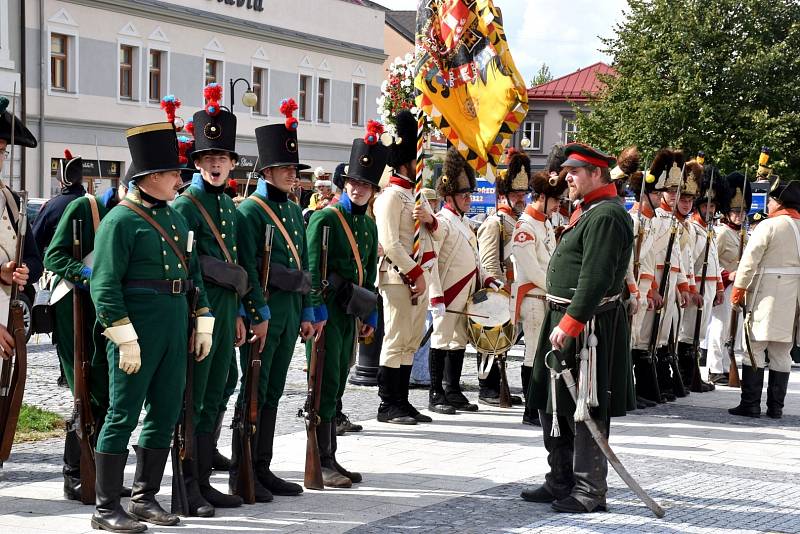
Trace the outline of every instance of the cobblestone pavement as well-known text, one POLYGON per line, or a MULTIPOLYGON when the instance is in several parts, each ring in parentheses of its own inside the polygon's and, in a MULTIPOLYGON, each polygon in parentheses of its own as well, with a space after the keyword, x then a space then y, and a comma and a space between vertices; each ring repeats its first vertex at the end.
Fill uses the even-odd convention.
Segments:
MULTIPOLYGON (((521 409, 504 410, 482 406, 479 412, 447 417, 434 414, 435 424, 401 427, 377 423, 374 418, 378 400, 375 388, 348 386, 343 403, 352 420, 364 423, 366 431, 339 439, 339 462, 364 473, 365 482, 349 490, 306 492, 301 498, 276 498, 275 503, 222 511, 213 519, 185 519, 184 531, 333 532, 498 532, 515 533, 542 532, 800 532, 800 369, 794 368, 783 420, 735 418, 725 410, 737 403, 739 391, 725 388, 619 418, 612 423, 611 445, 634 477, 667 512, 665 519, 656 520, 611 469, 609 477, 609 513, 574 516, 552 513, 548 506, 523 502, 518 494, 526 485, 539 485, 547 466, 539 429, 520 425, 521 409)), ((89 508, 62 499, 60 488, 61 439, 17 445, 0 473, 0 529, 4 532, 89 532, 89 508)), ((298 345, 279 412, 274 469, 291 480, 301 480, 305 432, 296 414, 305 397, 304 354, 298 345)), ((68 415, 72 407, 68 390, 55 386, 59 367, 52 347, 44 342, 31 346, 26 402, 68 415)), ((476 399, 475 358, 467 357, 463 377, 468 396, 476 399)), ((514 352, 508 369, 512 392, 520 392, 519 351, 514 352)), ((427 404, 427 389, 413 389, 411 399, 420 409, 427 404)), ((168 469, 159 497, 165 505, 169 502, 171 476, 168 469)), ((226 488, 225 474, 216 474, 213 480, 218 489, 226 488)), ((230 432, 224 432, 220 448, 229 453, 230 432)), ((174 528, 149 526, 150 532, 168 532, 174 528)), ((128 483, 133 475, 133 464, 125 470, 128 483)))

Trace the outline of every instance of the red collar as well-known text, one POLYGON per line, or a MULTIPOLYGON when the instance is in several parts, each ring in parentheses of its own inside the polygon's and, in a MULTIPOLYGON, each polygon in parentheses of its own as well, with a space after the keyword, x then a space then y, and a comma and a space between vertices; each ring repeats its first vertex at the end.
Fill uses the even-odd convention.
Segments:
POLYGON ((547 216, 543 213, 534 208, 530 203, 527 207, 526 205, 525 213, 534 219, 541 222, 545 222, 547 220, 547 216))
POLYGON ((644 203, 635 202, 632 208, 632 213, 637 213, 641 212, 642 216, 648 219, 654 218, 655 213, 649 205, 644 203))
POLYGON ((704 219, 700 214, 699 212, 696 212, 692 214, 692 220, 696 222, 702 226, 700 227, 706 228, 706 223, 704 219))
MULTIPOLYGON (((665 211, 671 213, 673 212, 673 209, 662 197, 660 205, 660 208, 665 211)), ((684 221, 686 217, 680 213, 678 209, 675 209, 674 212, 675 216, 678 221, 684 221)), ((676 202, 678 201, 676 198, 676 202)))
POLYGON ((414 184, 407 179, 396 174, 395 174, 390 177, 390 183, 401 187, 407 189, 412 189, 414 184))
POLYGON ((769 218, 785 215, 789 216, 793 219, 800 219, 800 213, 798 210, 789 208, 783 208, 769 214, 769 218))
POLYGON ((513 209, 506 205, 502 205, 497 207, 496 211, 498 212, 502 212, 507 215, 512 217, 512 218, 516 219, 516 217, 513 211, 513 209))
POLYGON ((460 218, 462 217, 462 215, 458 213, 458 211, 448 203, 445 203, 443 207, 443 208, 448 210, 460 218))
POLYGON ((609 198, 613 198, 618 196, 616 187, 614 183, 610 183, 595 189, 584 196, 580 203, 581 208, 583 209, 587 206, 599 200, 609 198))

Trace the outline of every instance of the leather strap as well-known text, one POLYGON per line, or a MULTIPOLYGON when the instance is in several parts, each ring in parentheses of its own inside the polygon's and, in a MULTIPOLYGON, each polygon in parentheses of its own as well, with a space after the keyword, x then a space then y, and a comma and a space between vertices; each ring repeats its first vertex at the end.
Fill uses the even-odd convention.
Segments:
POLYGON ((93 229, 96 234, 99 225, 100 219, 96 196, 86 193, 85 196, 88 200, 90 207, 92 217, 93 229))
POLYGON ((149 224, 158 231, 161 236, 170 246, 183 265, 184 269, 187 274, 190 272, 187 265, 185 257, 173 240, 171 236, 149 215, 140 207, 127 199, 123 199, 119 205, 127 208, 134 212, 145 220, 149 224))
POLYGON ((302 265, 298 251, 281 220, 269 206, 268 204, 255 195, 251 195, 249 198, 257 202, 264 211, 273 222, 282 235, 286 243, 296 262, 298 269, 302 269, 302 265))
POLYGON ((363 267, 362 262, 354 236, 350 227, 347 223, 341 211, 332 206, 330 208, 338 217, 347 237, 356 263, 358 275, 358 285, 361 286, 363 282, 363 267))
POLYGON ((227 248, 227 247, 216 225, 210 216, 210 215, 199 200, 194 196, 185 191, 182 196, 189 198, 193 204, 197 207, 211 231, 218 245, 222 251, 228 263, 234 263, 233 259, 227 248))
POLYGON ((5 197, 6 201, 6 208, 10 215, 12 220, 13 225, 16 227, 20 216, 18 207, 12 194, 9 188, 4 185, 0 185, 0 189, 5 197))

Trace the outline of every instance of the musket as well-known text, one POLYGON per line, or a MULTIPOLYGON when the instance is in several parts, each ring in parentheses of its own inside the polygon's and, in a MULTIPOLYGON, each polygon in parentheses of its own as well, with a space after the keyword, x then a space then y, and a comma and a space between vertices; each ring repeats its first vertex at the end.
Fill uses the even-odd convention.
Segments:
MULTIPOLYGON (((76 284, 73 289, 74 360, 73 364, 74 382, 73 394, 74 402, 72 424, 78 436, 80 445, 80 496, 82 504, 93 504, 95 500, 95 467, 94 452, 92 444, 96 429, 91 407, 89 390, 91 361, 87 356, 84 323, 84 306, 85 298, 84 293, 76 284)), ((72 220, 73 242, 73 258, 79 262, 83 261, 82 235, 83 231, 83 220, 72 220)))
MULTIPOLYGON (((676 213, 681 191, 685 166, 681 171, 681 177, 679 181, 674 204, 672 208, 670 220, 670 235, 666 251, 662 272, 662 276, 659 283, 659 295, 666 300, 671 268, 671 256, 678 229, 676 213)), ((664 310, 669 304, 665 301, 663 306, 654 311, 652 327, 648 348, 648 358, 650 363, 652 378, 657 400, 660 400, 661 396, 660 388, 658 384, 658 379, 656 363, 656 355, 659 333, 664 310)))
MULTIPOLYGON (((729 335, 725 345, 727 349, 730 364, 729 364, 728 386, 735 388, 741 387, 741 383, 735 356, 735 341, 737 336, 739 311, 734 305, 731 309, 729 328, 729 335)), ((739 245, 737 261, 737 269, 742 257, 744 248, 744 244, 747 234, 745 214, 745 197, 747 182, 747 168, 745 167, 742 189, 743 202, 740 208, 740 220, 739 245)), ((753 370, 757 367, 752 354, 748 349, 748 351, 753 370)))
MULTIPOLYGON (((637 212, 638 228, 636 246, 634 250, 633 265, 633 272, 635 281, 638 287, 640 280, 641 248, 644 237, 644 217, 643 213, 644 197, 646 193, 646 176, 643 176, 640 190, 639 201, 639 208, 637 212)), ((648 168, 646 164, 644 168, 648 168)))
MULTIPOLYGON (((186 380, 181 413, 177 422, 173 436, 172 463, 173 468, 171 513, 189 517, 190 513, 183 469, 183 461, 187 459, 193 459, 194 438, 193 375, 195 361, 194 340, 197 316, 196 311, 199 298, 199 288, 195 287, 187 293, 187 301, 188 307, 186 380)), ((186 260, 187 276, 191 267, 191 255, 194 244, 194 231, 188 231, 185 260, 186 260)))
MULTIPOLYGON (((662 518, 665 514, 663 508, 650 497, 630 474, 623 465, 611 448, 605 436, 600 430, 593 418, 589 416, 584 422, 592 437, 608 461, 620 477, 636 495, 653 513, 658 518, 662 518)), ((566 361, 561 359, 560 352, 554 349, 545 356, 545 366, 563 379, 566 387, 573 401, 577 403, 577 387, 571 372, 566 366, 566 361), (555 357, 556 365, 550 365, 551 356, 555 357)))
MULTIPOLYGON (((507 378, 506 357, 506 353, 497 355, 496 359, 500 376, 499 407, 504 408, 512 408, 512 402, 507 378)), ((504 217, 503 213, 499 213, 499 223, 500 239, 499 243, 500 259, 500 267, 501 273, 505 276, 505 236, 504 217)))
MULTIPOLYGON (((316 430, 320 422, 319 412, 325 357, 325 327, 312 341, 311 355, 308 367, 308 383, 306 400, 303 408, 298 415, 304 417, 307 435, 307 443, 304 476, 304 486, 309 489, 322 490, 324 486, 322 476, 319 447, 316 434, 316 430)), ((320 271, 320 286, 319 291, 324 302, 326 293, 328 273, 328 247, 330 226, 323 226, 322 231, 320 271)))
MULTIPOLYGON (((715 169, 712 166, 710 182, 706 196, 706 212, 705 216, 706 234, 706 239, 701 276, 701 282, 699 293, 702 300, 705 294, 706 283, 706 279, 708 268, 708 260, 711 242, 714 235, 712 224, 712 212, 710 208, 714 183, 714 173, 715 169)), ((693 364, 692 378, 690 390, 694 392, 702 392, 703 381, 701 375, 699 365, 700 353, 699 349, 700 333, 702 323, 703 311, 703 307, 699 306, 696 312, 692 346, 693 364)))
MULTIPOLYGON (((20 287, 12 280, 7 329, 14 339, 14 351, 7 360, 0 358, 0 466, 8 459, 13 442, 23 398, 27 371, 27 342, 24 321, 24 306, 19 297, 20 287)), ((27 216, 27 192, 21 190, 19 213, 15 259, 15 264, 18 268, 24 263, 24 245, 28 223, 27 216)), ((16 97, 16 84, 14 82, 11 125, 11 166, 9 171, 10 183, 13 183, 13 160, 14 156, 16 119, 15 111, 16 97)))

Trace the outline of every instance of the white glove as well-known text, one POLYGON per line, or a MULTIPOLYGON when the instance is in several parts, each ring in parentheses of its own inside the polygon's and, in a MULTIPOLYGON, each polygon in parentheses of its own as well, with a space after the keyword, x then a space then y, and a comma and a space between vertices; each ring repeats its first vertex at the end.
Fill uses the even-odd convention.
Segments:
POLYGON ((212 336, 215 319, 214 317, 198 317, 194 340, 194 344, 195 360, 199 362, 206 358, 210 352, 212 347, 212 336))
POLYGON ((438 303, 436 304, 431 304, 429 309, 430 309, 434 318, 444 318, 446 311, 445 305, 442 303, 438 303))
POLYGON ((503 284, 499 281, 495 279, 489 283, 489 287, 495 291, 496 292, 500 292, 503 288, 503 284))
POLYGON ((119 368, 129 375, 137 373, 141 367, 141 353, 138 341, 138 336, 132 324, 128 324, 107 328, 102 334, 118 346, 119 354, 119 368))

